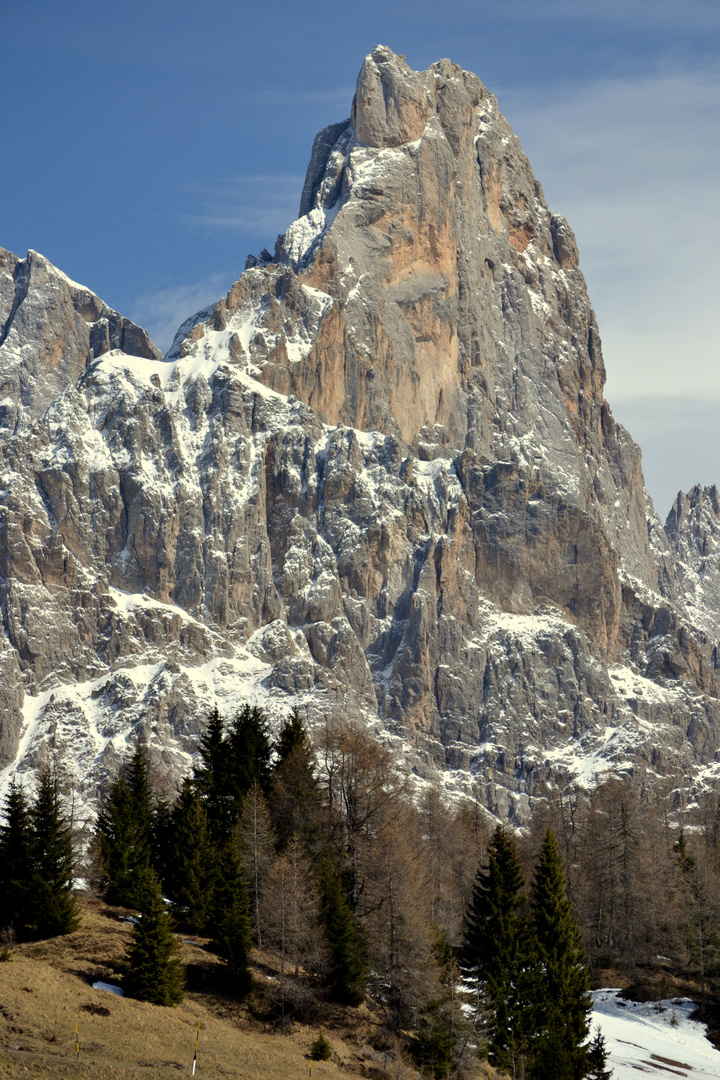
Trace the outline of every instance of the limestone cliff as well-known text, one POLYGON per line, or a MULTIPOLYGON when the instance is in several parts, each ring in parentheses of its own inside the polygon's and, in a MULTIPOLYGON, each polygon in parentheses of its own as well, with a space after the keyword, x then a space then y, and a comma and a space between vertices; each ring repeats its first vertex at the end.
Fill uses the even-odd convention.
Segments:
POLYGON ((266 705, 275 717, 297 704, 313 724, 334 716, 360 717, 395 746, 400 766, 461 791, 473 789, 494 814, 522 819, 551 786, 611 769, 669 776, 685 788, 710 778, 720 743, 717 660, 720 588, 713 563, 701 601, 687 593, 692 524, 680 499, 669 540, 644 491, 639 451, 605 403, 601 343, 570 226, 550 209, 513 132, 479 78, 444 60, 419 73, 383 46, 375 48, 360 72, 350 120, 327 127, 315 140, 297 221, 244 272, 223 300, 185 322, 164 359, 141 331, 31 252, 26 261, 3 252, 0 293, 0 370, 5 386, 0 545, 3 636, 0 754, 30 769, 51 743, 64 747, 88 790, 102 780, 133 726, 139 727, 176 777, 186 768, 212 701, 229 710, 246 698, 266 705))

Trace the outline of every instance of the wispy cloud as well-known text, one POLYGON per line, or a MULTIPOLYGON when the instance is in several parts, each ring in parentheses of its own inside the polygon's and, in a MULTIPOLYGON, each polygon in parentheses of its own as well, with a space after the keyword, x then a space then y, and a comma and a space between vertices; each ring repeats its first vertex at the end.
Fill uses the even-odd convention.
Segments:
POLYGON ((179 326, 189 317, 205 307, 217 301, 227 290, 232 282, 221 274, 212 274, 203 280, 164 287, 142 294, 128 305, 127 314, 134 321, 148 330, 152 339, 163 351, 167 351, 179 326))
POLYGON ((516 130, 543 186, 550 205, 566 215, 578 236, 581 261, 598 314, 608 372, 609 395, 642 395, 650 384, 656 393, 710 396, 720 400, 720 376, 717 345, 720 335, 716 285, 720 274, 720 205, 717 199, 717 178, 720 173, 720 70, 715 66, 686 71, 678 68, 631 79, 614 79, 579 87, 558 87, 549 93, 501 95, 500 103, 516 130))
POLYGON ((196 227, 240 231, 246 234, 261 236, 264 240, 281 232, 297 217, 299 199, 305 177, 294 175, 256 175, 223 179, 207 187, 190 189, 188 193, 195 206, 185 215, 188 222, 196 227))
POLYGON ((300 91, 296 88, 288 86, 262 90, 253 95, 253 99, 258 103, 274 106, 288 106, 329 105, 345 111, 343 115, 349 114, 350 106, 355 90, 354 86, 348 85, 315 92, 300 91))

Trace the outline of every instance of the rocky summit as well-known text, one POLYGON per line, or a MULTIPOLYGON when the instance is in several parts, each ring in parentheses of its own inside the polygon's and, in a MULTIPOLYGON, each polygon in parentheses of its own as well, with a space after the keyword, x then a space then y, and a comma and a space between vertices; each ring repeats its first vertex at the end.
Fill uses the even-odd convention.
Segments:
POLYGON ((359 719, 392 745, 400 768, 455 792, 471 791, 497 817, 522 823, 551 789, 613 773, 667 781, 684 799, 719 776, 720 500, 715 489, 680 494, 664 529, 644 489, 640 452, 602 397, 605 375, 600 338, 569 224, 549 208, 516 137, 481 80, 445 59, 418 73, 400 56, 378 45, 363 63, 349 117, 316 136, 296 220, 269 251, 252 258, 225 298, 184 322, 165 358, 142 331, 32 251, 25 260, 0 251, 0 420, 2 424, 0 756, 3 765, 28 771, 59 749, 87 799, 114 770, 131 732, 141 735, 175 781, 187 770, 213 703, 228 714, 244 701, 262 704, 276 721, 296 705, 314 728, 343 719, 359 719))

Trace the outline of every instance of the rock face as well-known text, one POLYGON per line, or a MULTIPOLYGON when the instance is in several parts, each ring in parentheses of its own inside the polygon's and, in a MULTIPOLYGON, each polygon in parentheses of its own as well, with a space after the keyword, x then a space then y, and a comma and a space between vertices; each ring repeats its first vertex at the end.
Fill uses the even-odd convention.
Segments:
POLYGON ((335 716, 362 718, 395 746, 401 767, 476 795, 498 816, 523 819, 551 786, 611 769, 669 777, 683 787, 711 781, 720 735, 716 644, 720 631, 720 567, 712 555, 718 524, 717 492, 680 496, 665 532, 644 492, 639 451, 605 403, 602 349, 571 228, 551 211, 514 134, 480 79, 445 60, 417 73, 388 49, 377 46, 362 66, 350 120, 327 127, 315 140, 297 221, 241 275, 225 299, 184 323, 164 360, 142 332, 32 252, 25 261, 2 252, 0 371, 5 386, 0 549, 3 620, 0 751, 5 762, 31 769, 51 745, 64 748, 88 792, 111 770, 130 730, 138 726, 176 778, 187 766, 213 700, 228 711, 244 700, 259 701, 278 718, 294 703, 313 724, 335 716))

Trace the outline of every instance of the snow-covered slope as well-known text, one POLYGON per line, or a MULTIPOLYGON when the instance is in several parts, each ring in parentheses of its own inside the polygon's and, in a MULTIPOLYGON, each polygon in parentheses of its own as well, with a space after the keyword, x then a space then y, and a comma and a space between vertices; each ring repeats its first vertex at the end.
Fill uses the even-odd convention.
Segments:
POLYGON ((689 1080, 716 1080, 720 1075, 720 1053, 707 1039, 705 1026, 689 1018, 698 1008, 690 999, 678 999, 647 1003, 637 1003, 620 998, 616 990, 599 990, 594 992, 593 1029, 599 1026, 605 1038, 608 1052, 608 1067, 612 1069, 613 1080, 638 1080, 642 1076, 666 1080, 673 1076, 685 1077, 689 1080))

